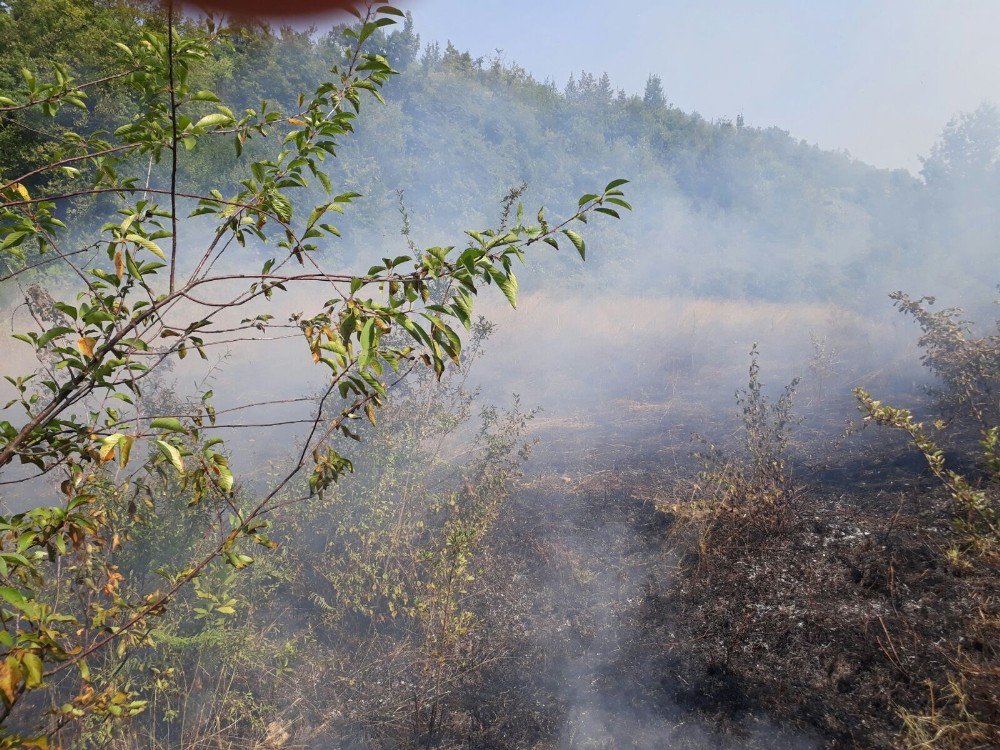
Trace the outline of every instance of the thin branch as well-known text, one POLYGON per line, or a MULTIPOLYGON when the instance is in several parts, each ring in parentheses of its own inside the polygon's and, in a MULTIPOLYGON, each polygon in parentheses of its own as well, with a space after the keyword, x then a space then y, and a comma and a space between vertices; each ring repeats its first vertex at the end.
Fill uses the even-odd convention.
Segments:
MULTIPOLYGON (((212 341, 206 341, 199 345, 190 344, 190 348, 201 349, 210 347, 223 346, 236 343, 260 343, 303 338, 301 333, 276 336, 251 336, 212 341)), ((179 342, 170 347, 171 352, 178 350, 181 343, 189 343, 191 334, 186 334, 181 337, 179 342)), ((162 351, 137 351, 131 356, 161 356, 162 351)), ((200 331, 195 331, 198 335, 205 335, 200 331)))
POLYGON ((58 260, 65 260, 69 257, 92 251, 98 247, 100 242, 81 249, 64 253, 62 255, 43 258, 5 276, 0 277, 0 283, 6 282, 31 270, 48 264, 58 260))
MULTIPOLYGON (((88 646, 46 672, 45 676, 51 676, 76 664, 91 654, 128 632, 153 612, 167 604, 183 587, 197 576, 239 538, 243 529, 267 510, 270 502, 294 479, 305 466, 310 447, 322 421, 326 401, 336 388, 339 381, 349 370, 333 379, 321 398, 311 428, 297 462, 292 468, 253 509, 209 554, 204 557, 175 582, 166 592, 158 596, 131 617, 120 627, 113 632, 95 640, 88 646)), ((323 443, 353 414, 360 410, 378 394, 373 392, 357 399, 333 421, 318 442, 323 443)), ((399 382, 410 372, 411 367, 397 379, 393 385, 399 382)))
MULTIPOLYGON (((95 158, 140 147, 141 143, 131 143, 112 147, 98 151, 72 157, 68 157, 59 161, 50 163, 30 171, 0 186, 0 193, 38 174, 90 158, 95 158)), ((38 202, 46 199, 37 199, 4 203, 3 208, 21 204, 38 202)))
POLYGON ((167 4, 168 16, 168 63, 171 133, 170 209, 172 231, 169 282, 169 292, 173 293, 175 286, 175 281, 178 243, 177 234, 177 176, 178 164, 177 111, 175 74, 174 45, 175 34, 174 27, 174 0, 168 0, 167 4))
POLYGON ((0 119, 12 126, 34 134, 51 141, 61 142, 61 139, 55 134, 33 128, 21 122, 15 118, 7 115, 0 115, 0 119))
POLYGON ((142 66, 134 66, 128 70, 86 82, 52 95, 44 99, 32 100, 22 104, 16 105, 11 105, 0 107, 0 112, 5 113, 18 111, 49 102, 56 101, 63 96, 130 75, 140 69, 142 66))
MULTIPOLYGON (((163 188, 128 186, 123 185, 109 188, 93 188, 65 193, 25 199, 0 203, 1 208, 10 208, 44 202, 53 202, 80 197, 112 193, 147 193, 163 195, 171 195, 171 190, 163 188)), ((220 199, 207 195, 188 193, 177 191, 175 195, 180 198, 184 198, 215 203, 221 205, 253 210, 276 220, 281 220, 276 215, 255 205, 220 199)))

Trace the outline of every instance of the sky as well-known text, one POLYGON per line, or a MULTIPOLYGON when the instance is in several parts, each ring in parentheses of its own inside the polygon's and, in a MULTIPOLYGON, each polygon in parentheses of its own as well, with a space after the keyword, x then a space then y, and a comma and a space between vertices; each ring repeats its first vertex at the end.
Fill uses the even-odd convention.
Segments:
POLYGON ((412 11, 422 41, 452 41, 457 48, 488 57, 500 49, 505 60, 522 65, 540 80, 551 79, 562 86, 573 71, 608 72, 615 87, 641 93, 649 74, 660 74, 669 100, 684 111, 696 111, 708 119, 744 115, 748 125, 779 127, 823 148, 842 150, 877 167, 920 169, 919 155, 926 155, 949 118, 989 100, 1000 104, 1000 0, 668 0, 604 3, 593 0, 399 0, 399 6, 412 11))

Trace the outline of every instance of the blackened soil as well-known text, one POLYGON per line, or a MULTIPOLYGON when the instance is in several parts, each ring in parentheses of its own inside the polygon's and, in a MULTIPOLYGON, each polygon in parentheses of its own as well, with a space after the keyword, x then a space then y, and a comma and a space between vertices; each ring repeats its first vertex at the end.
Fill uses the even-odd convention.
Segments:
POLYGON ((816 733, 794 721, 782 723, 767 715, 754 684, 726 665, 705 660, 687 636, 691 629, 679 625, 688 604, 678 588, 681 571, 670 517, 656 510, 649 494, 671 489, 663 474, 617 468, 583 477, 560 476, 539 480, 521 494, 500 535, 496 560, 520 560, 518 570, 498 572, 497 590, 504 592, 480 621, 496 626, 480 634, 485 640, 509 639, 508 658, 491 666, 479 685, 489 686, 468 696, 468 711, 490 719, 478 724, 477 740, 468 744, 483 748, 607 748, 643 750, 658 748, 816 748, 820 743, 816 733))
POLYGON ((846 465, 840 477, 802 461, 797 498, 781 524, 749 535, 723 526, 700 552, 693 532, 661 509, 687 487, 676 471, 645 460, 616 460, 608 470, 540 478, 522 492, 499 534, 494 558, 516 568, 495 568, 497 599, 481 621, 492 624, 483 639, 507 638, 509 657, 491 666, 480 690, 468 696, 468 711, 481 717, 473 746, 484 748, 900 748, 901 712, 921 714, 931 709, 930 684, 941 686, 955 670, 955 653, 973 653, 986 670, 969 700, 982 717, 998 719, 997 631, 982 631, 984 607, 996 606, 996 571, 971 572, 949 568, 944 551, 952 539, 950 500, 926 478, 921 463, 886 450, 846 465))

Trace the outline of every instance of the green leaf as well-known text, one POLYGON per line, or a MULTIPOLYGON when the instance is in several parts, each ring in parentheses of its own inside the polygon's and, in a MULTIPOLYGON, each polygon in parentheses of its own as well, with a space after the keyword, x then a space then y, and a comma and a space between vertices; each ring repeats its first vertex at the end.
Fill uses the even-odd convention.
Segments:
POLYGON ((572 230, 567 229, 562 232, 572 243, 582 258, 585 260, 586 250, 585 242, 579 234, 572 230))
POLYGON ((421 326, 416 323, 406 315, 402 315, 398 320, 403 327, 411 336, 414 340, 420 344, 426 345, 430 346, 430 338, 421 326))
POLYGON ((129 461, 130 453, 135 438, 131 436, 123 436, 118 440, 119 460, 120 467, 126 467, 129 461))
POLYGON ((471 317, 473 310, 473 301, 471 297, 465 290, 461 290, 455 296, 452 308, 455 315, 467 330, 471 328, 471 317))
POLYGON ((220 102, 220 98, 211 91, 201 90, 191 96, 191 101, 197 101, 220 102))
POLYGON ((201 118, 194 126, 195 129, 204 129, 221 125, 225 125, 231 123, 233 118, 223 113, 212 113, 201 118))
POLYGON ((73 332, 73 329, 62 326, 57 326, 47 331, 40 336, 39 337, 37 343, 38 348, 42 348, 55 339, 59 337, 73 332))
POLYGON ((232 492, 234 484, 234 477, 231 470, 226 466, 218 465, 219 474, 218 479, 218 484, 221 489, 228 494, 232 492))
POLYGON ((499 287, 513 308, 516 308, 517 304, 518 283, 513 272, 508 272, 508 274, 498 281, 499 287))
POLYGON ((178 419, 169 417, 155 418, 151 421, 150 426, 155 429, 162 429, 175 432, 186 432, 185 428, 181 422, 178 419))
POLYGON ((183 461, 178 449, 172 445, 162 440, 156 440, 155 443, 160 451, 180 473, 184 471, 183 461))
POLYGON ((373 356, 373 351, 376 345, 376 336, 374 322, 374 318, 369 318, 365 323, 362 329, 359 339, 363 351, 359 357, 359 363, 363 366, 369 363, 373 356))
POLYGON ((126 241, 134 243, 152 252, 163 260, 166 260, 166 255, 154 242, 146 238, 136 234, 128 234, 124 237, 126 241))
POLYGON ((32 652, 26 652, 22 658, 22 663, 25 668, 26 674, 25 686, 30 689, 38 687, 42 683, 43 677, 43 666, 41 658, 36 654, 32 652))
POLYGON ((24 604, 26 600, 22 593, 17 589, 10 587, 0 587, 0 596, 9 603, 17 607, 19 607, 24 604))
POLYGON ((31 235, 31 232, 23 231, 15 231, 6 236, 0 248, 1 249, 6 250, 21 244, 25 238, 31 235))
POLYGON ((315 225, 319 218, 330 209, 330 204, 323 204, 314 208, 305 224, 309 227, 315 225))

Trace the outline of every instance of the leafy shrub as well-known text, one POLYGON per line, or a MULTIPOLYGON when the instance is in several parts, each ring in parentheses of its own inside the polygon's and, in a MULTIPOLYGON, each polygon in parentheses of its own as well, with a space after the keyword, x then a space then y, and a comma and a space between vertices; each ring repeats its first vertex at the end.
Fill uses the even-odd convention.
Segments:
MULTIPOLYGON (((107 748, 238 747, 275 741, 268 735, 287 735, 286 742, 322 745, 330 738, 365 737, 370 746, 404 747, 449 736, 454 730, 457 688, 477 679, 480 670, 504 644, 481 642, 481 610, 488 609, 488 593, 480 582, 484 566, 490 565, 491 534, 520 475, 520 465, 531 447, 522 438, 532 414, 514 405, 509 409, 483 408, 476 430, 475 395, 463 385, 492 327, 480 319, 459 368, 448 370, 441 379, 417 375, 395 391, 377 424, 366 429, 354 457, 356 481, 332 487, 323 500, 287 504, 274 514, 271 536, 280 546, 245 572, 216 568, 205 574, 159 619, 150 635, 156 646, 133 658, 122 673, 129 690, 149 706, 124 726, 103 728, 107 748)), ((176 523, 199 511, 178 492, 175 504, 159 504, 132 546, 153 551, 120 561, 126 581, 171 559, 190 557, 199 522, 176 523), (162 535, 171 521, 183 531, 162 535)), ((115 669, 118 660, 111 654, 101 669, 115 669)))
MULTIPOLYGON (((568 247, 584 258, 587 244, 575 228, 598 213, 617 218, 629 209, 618 179, 576 201, 565 219, 550 222, 542 209, 529 221, 519 201, 495 228, 468 231, 461 242, 422 248, 410 243, 407 254, 378 258, 362 273, 346 272, 331 251, 341 233, 331 217, 350 211, 361 195, 333 187, 329 167, 369 98, 382 102, 382 89, 397 71, 365 44, 405 14, 389 5, 368 5, 328 46, 334 65, 315 89, 289 98, 285 109, 265 100, 236 112, 202 84, 225 72, 221 55, 241 33, 209 19, 175 18, 170 3, 166 20, 151 11, 134 35, 102 42, 116 72, 86 80, 58 60, 23 72, 0 92, 0 111, 8 124, 29 111, 54 130, 46 148, 24 156, 39 163, 0 179, 0 298, 46 265, 61 268, 62 288, 30 286, 29 315, 15 319, 15 337, 39 362, 32 372, 4 374, 14 393, 0 426, 0 470, 4 486, 33 481, 26 510, 0 518, 0 749, 68 741, 81 726, 103 728, 144 711, 149 705, 122 681, 124 665, 155 643, 156 621, 179 602, 188 616, 172 634, 179 649, 198 620, 225 618, 233 607, 219 565, 245 571, 256 561, 251 552, 279 546, 268 527, 281 509, 298 504, 317 512, 354 465, 339 440, 358 438, 358 421, 377 423, 395 385, 425 368, 437 379, 460 361, 478 293, 493 286, 515 307, 519 286, 514 267, 537 249, 568 247), (148 396, 166 365, 239 341, 267 342, 274 328, 300 340, 326 381, 298 453, 266 487, 254 487, 234 474, 211 391, 202 386, 173 413, 151 411, 148 396), (200 154, 214 141, 234 150, 207 187, 183 170, 189 153, 200 154), (114 110, 95 128, 88 102, 110 84, 125 88, 136 111, 114 110), (310 307, 277 322, 268 302, 294 289, 310 307), (132 561, 173 550, 156 571, 121 567, 140 539, 156 540, 135 552, 132 561), (10 476, 17 463, 28 473, 10 476)), ((465 551, 478 537, 457 519, 426 570, 464 571, 465 551)), ((242 411, 267 405, 254 401, 230 408, 242 411)), ((280 391, 270 405, 295 401, 280 391)))
POLYGON ((704 556, 733 543, 747 542, 761 534, 767 534, 782 528, 788 521, 795 489, 787 459, 790 426, 793 422, 792 403, 799 379, 792 379, 775 401, 768 397, 760 376, 759 352, 755 343, 750 352, 749 377, 747 387, 737 391, 735 396, 740 418, 740 427, 735 444, 730 448, 720 448, 699 437, 705 449, 698 454, 704 466, 694 490, 694 501, 670 507, 674 512, 696 522, 701 529, 699 546, 704 556))
POLYGON ((941 387, 935 390, 943 405, 953 413, 966 418, 970 417, 982 428, 988 430, 990 426, 1000 424, 1000 319, 996 325, 996 333, 979 337, 972 335, 972 324, 962 318, 962 311, 957 308, 948 308, 936 311, 930 309, 935 302, 935 297, 924 297, 914 300, 902 292, 895 292, 890 297, 898 309, 916 320, 923 332, 917 344, 923 349, 922 362, 941 382, 941 387))
MULTIPOLYGON (((1000 713, 996 704, 1000 632, 1000 613, 996 607, 995 583, 1000 564, 1000 425, 1000 334, 976 338, 971 335, 971 325, 962 319, 959 309, 929 311, 933 298, 913 300, 899 291, 891 296, 899 309, 917 320, 923 332, 919 342, 924 351, 923 362, 942 381, 937 393, 945 410, 960 421, 955 427, 962 429, 962 421, 970 422, 980 430, 980 476, 969 476, 948 467, 944 452, 923 422, 918 422, 911 411, 882 404, 861 388, 854 390, 867 421, 903 431, 925 459, 932 475, 944 486, 953 504, 955 541, 946 545, 945 556, 952 571, 985 581, 977 590, 977 613, 963 638, 946 646, 952 671, 941 686, 932 685, 928 711, 924 715, 903 711, 903 742, 910 748, 944 749, 994 746, 1000 744, 1000 713)), ((933 426, 939 433, 950 425, 938 419, 933 426)))

